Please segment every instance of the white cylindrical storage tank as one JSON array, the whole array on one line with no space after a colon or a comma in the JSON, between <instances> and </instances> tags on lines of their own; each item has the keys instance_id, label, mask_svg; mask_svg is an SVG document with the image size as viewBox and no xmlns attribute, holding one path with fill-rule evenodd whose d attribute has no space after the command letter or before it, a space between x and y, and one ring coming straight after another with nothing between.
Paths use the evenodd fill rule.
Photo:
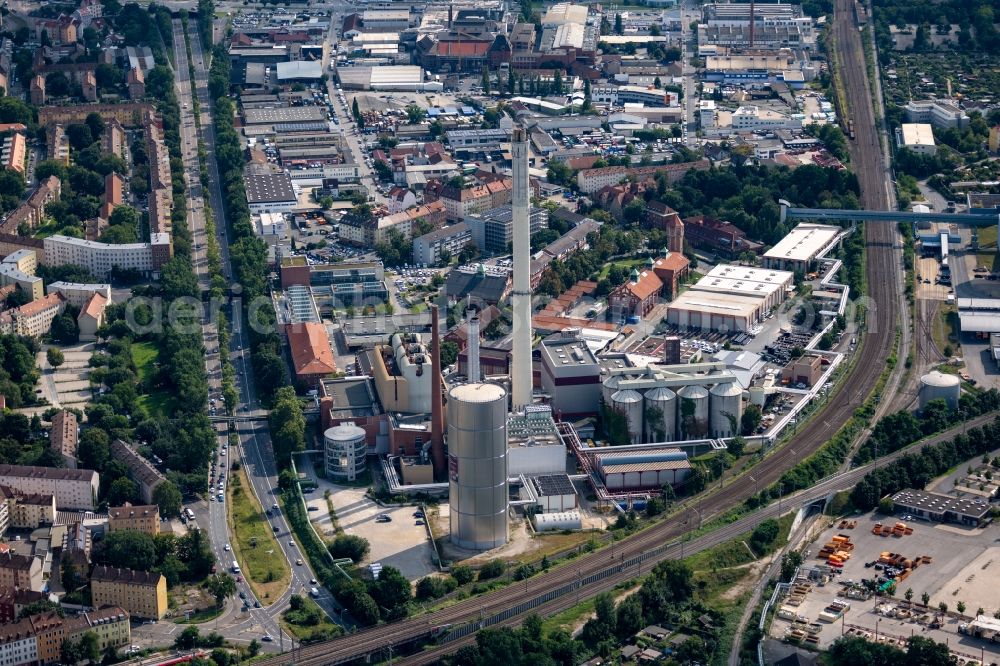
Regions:
<instances>
[{"instance_id":1,"label":"white cylindrical storage tank","mask_svg":"<svg viewBox=\"0 0 1000 666\"><path fill-rule=\"evenodd\" d=\"M920 382L919 404L922 409L930 400L942 399L947 403L950 409L954 409L958 407L961 389L960 380L958 376L947 374L937 371L932 371L922 376Z\"/></svg>"},{"instance_id":2,"label":"white cylindrical storage tank","mask_svg":"<svg viewBox=\"0 0 1000 666\"><path fill-rule=\"evenodd\" d=\"M762 386L751 386L749 390L751 404L763 408L766 402L767 392Z\"/></svg>"},{"instance_id":3,"label":"white cylindrical storage tank","mask_svg":"<svg viewBox=\"0 0 1000 666\"><path fill-rule=\"evenodd\" d=\"M673 441L676 437L677 403L677 394L667 387L657 387L647 391L644 395L646 410L646 442L652 442Z\"/></svg>"},{"instance_id":4,"label":"white cylindrical storage tank","mask_svg":"<svg viewBox=\"0 0 1000 666\"><path fill-rule=\"evenodd\" d=\"M605 378L602 383L602 396L605 404L611 407L613 395L619 390L619 387L620 382L629 378L624 375L612 375Z\"/></svg>"},{"instance_id":5,"label":"white cylindrical storage tank","mask_svg":"<svg viewBox=\"0 0 1000 666\"><path fill-rule=\"evenodd\" d=\"M626 417L630 443L634 444L641 443L643 418L643 398L641 394L631 389L618 390L612 397L611 406Z\"/></svg>"},{"instance_id":6,"label":"white cylindrical storage tank","mask_svg":"<svg viewBox=\"0 0 1000 666\"><path fill-rule=\"evenodd\" d=\"M499 547L508 541L507 509L508 505L507 432L506 428L507 408L507 391L496 384L463 384L449 390L448 417L449 493L451 541L459 547L481 550Z\"/></svg>"},{"instance_id":7,"label":"white cylindrical storage tank","mask_svg":"<svg viewBox=\"0 0 1000 666\"><path fill-rule=\"evenodd\" d=\"M709 391L702 386L698 385L686 385L677 392L678 399L677 416L678 430L682 439L701 439L709 436Z\"/></svg>"},{"instance_id":8,"label":"white cylindrical storage tank","mask_svg":"<svg viewBox=\"0 0 1000 666\"><path fill-rule=\"evenodd\" d=\"M739 434L742 414L742 389L736 382L728 382L715 385L710 391L710 432L713 437L722 438L732 437Z\"/></svg>"},{"instance_id":9,"label":"white cylindrical storage tank","mask_svg":"<svg viewBox=\"0 0 1000 666\"><path fill-rule=\"evenodd\" d=\"M324 460L327 477L332 480L349 481L354 481L366 471L367 444L365 431L351 422L347 422L331 427L324 432Z\"/></svg>"},{"instance_id":10,"label":"white cylindrical storage tank","mask_svg":"<svg viewBox=\"0 0 1000 666\"><path fill-rule=\"evenodd\" d=\"M562 512L544 513L534 514L534 521L535 529L539 532L555 530L578 530L582 528L582 520L580 512L575 510Z\"/></svg>"}]
</instances>

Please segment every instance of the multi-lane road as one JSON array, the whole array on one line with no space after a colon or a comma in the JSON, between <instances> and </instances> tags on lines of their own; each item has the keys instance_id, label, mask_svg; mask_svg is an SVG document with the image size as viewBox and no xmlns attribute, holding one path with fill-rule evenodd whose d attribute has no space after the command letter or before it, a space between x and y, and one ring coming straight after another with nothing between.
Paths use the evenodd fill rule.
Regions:
<instances>
[{"instance_id":1,"label":"multi-lane road","mask_svg":"<svg viewBox=\"0 0 1000 666\"><path fill-rule=\"evenodd\" d=\"M192 28L190 37L195 77L191 82L182 23L176 19L173 24L177 91L181 109L181 140L189 200L189 223L192 233L194 267L203 289L210 283L206 253L208 244L204 206L209 204L218 230L218 239L225 275L231 275L228 248L228 239L217 165L214 156L215 137L211 114L211 101L207 87L207 70L209 63L196 30ZM239 398L233 421L240 445L221 456L228 443L228 429L220 430L216 458L217 471L228 470L236 459L241 462L251 482L253 492L264 508L278 503L277 471L273 458L266 422L252 421L246 418L265 415L253 385L249 357L249 342L240 308L230 311L231 345L227 351L234 363ZM264 606L265 600L255 600L252 589L244 582L237 586L247 597L246 611L242 602L231 603L215 625L230 640L246 642L267 637L274 639L273 647L291 646L291 638L280 630L278 617L287 607L291 593L308 594L314 575L298 547L281 510L268 520L278 528L275 536L292 572L291 583L279 598ZM201 501L191 505L198 525L207 531L220 569L230 569L234 555L225 547L232 542L226 515L226 502ZM204 339L210 393L221 411L221 371L218 333L215 322L205 318ZM202 188L198 158L199 135L208 155L209 188ZM335 614L339 609L330 595L323 593L318 601L328 613ZM201 117L196 125L194 115L194 99L198 100ZM261 602L261 608L254 608L256 601Z\"/></svg>"}]
</instances>

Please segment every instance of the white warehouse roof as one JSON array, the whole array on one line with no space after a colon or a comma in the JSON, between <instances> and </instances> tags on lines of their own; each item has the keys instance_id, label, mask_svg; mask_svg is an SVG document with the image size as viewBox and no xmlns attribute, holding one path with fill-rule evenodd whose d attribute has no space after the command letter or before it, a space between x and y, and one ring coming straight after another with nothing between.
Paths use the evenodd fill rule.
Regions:
<instances>
[{"instance_id":1,"label":"white warehouse roof","mask_svg":"<svg viewBox=\"0 0 1000 666\"><path fill-rule=\"evenodd\" d=\"M935 146L935 142L931 125L923 123L904 123L901 127L904 146Z\"/></svg>"},{"instance_id":2,"label":"white warehouse roof","mask_svg":"<svg viewBox=\"0 0 1000 666\"><path fill-rule=\"evenodd\" d=\"M764 257L778 260L809 261L815 258L821 250L831 243L842 230L838 227L829 225L813 224L799 224L772 248L765 253Z\"/></svg>"},{"instance_id":3,"label":"white warehouse roof","mask_svg":"<svg viewBox=\"0 0 1000 666\"><path fill-rule=\"evenodd\" d=\"M299 61L276 63L276 72L279 81L302 79L314 79L319 80L322 76L322 63L319 61Z\"/></svg>"}]
</instances>

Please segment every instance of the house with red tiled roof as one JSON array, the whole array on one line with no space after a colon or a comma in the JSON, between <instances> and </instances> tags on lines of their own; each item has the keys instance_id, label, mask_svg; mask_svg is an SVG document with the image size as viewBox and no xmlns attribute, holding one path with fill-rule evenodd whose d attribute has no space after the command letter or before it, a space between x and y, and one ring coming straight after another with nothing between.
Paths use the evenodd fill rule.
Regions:
<instances>
[{"instance_id":1,"label":"house with red tiled roof","mask_svg":"<svg viewBox=\"0 0 1000 666\"><path fill-rule=\"evenodd\" d=\"M395 186L390 189L387 198L388 213L393 214L398 213L406 210L411 207L416 205L417 202L415 194L407 188L399 186Z\"/></svg>"},{"instance_id":2,"label":"house with red tiled roof","mask_svg":"<svg viewBox=\"0 0 1000 666\"><path fill-rule=\"evenodd\" d=\"M78 315L78 325L81 341L91 341L96 340L97 335L97 331L104 322L104 314L109 301L102 293L95 292L88 300Z\"/></svg>"},{"instance_id":3,"label":"house with red tiled roof","mask_svg":"<svg viewBox=\"0 0 1000 666\"><path fill-rule=\"evenodd\" d=\"M647 270L640 273L637 269L633 269L630 279L617 287L610 293L608 300L613 316L620 317L636 316L643 317L649 313L656 304L663 288L663 283L654 271Z\"/></svg>"},{"instance_id":4,"label":"house with red tiled roof","mask_svg":"<svg viewBox=\"0 0 1000 666\"><path fill-rule=\"evenodd\" d=\"M290 350L296 380L311 388L319 387L320 380L336 372L336 366L329 337L324 324L306 321L305 323L289 324L285 328Z\"/></svg>"}]
</instances>

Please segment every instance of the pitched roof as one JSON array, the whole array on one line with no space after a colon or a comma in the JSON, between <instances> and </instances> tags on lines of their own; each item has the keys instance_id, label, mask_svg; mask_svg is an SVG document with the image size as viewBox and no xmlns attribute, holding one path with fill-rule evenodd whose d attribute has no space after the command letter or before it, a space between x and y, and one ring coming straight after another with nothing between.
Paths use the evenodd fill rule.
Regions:
<instances>
[{"instance_id":1,"label":"pitched roof","mask_svg":"<svg viewBox=\"0 0 1000 666\"><path fill-rule=\"evenodd\" d=\"M633 282L631 279L616 289L615 291L627 291L640 300L644 300L650 296L662 290L663 284L659 277L654 273L649 271L644 271L640 274L638 282Z\"/></svg>"},{"instance_id":2,"label":"pitched roof","mask_svg":"<svg viewBox=\"0 0 1000 666\"><path fill-rule=\"evenodd\" d=\"M489 49L493 41L439 41L431 51L439 56L466 57L479 56L485 54Z\"/></svg>"},{"instance_id":3,"label":"pitched roof","mask_svg":"<svg viewBox=\"0 0 1000 666\"><path fill-rule=\"evenodd\" d=\"M97 476L97 471L81 469L71 469L0 464L0 477L5 476L22 477L45 478L61 481L67 480L71 481L84 480L90 481Z\"/></svg>"},{"instance_id":4,"label":"pitched roof","mask_svg":"<svg viewBox=\"0 0 1000 666\"><path fill-rule=\"evenodd\" d=\"M57 292L21 306L17 309L18 314L27 317L33 316L51 308L60 306L65 300L61 293Z\"/></svg>"},{"instance_id":5,"label":"pitched roof","mask_svg":"<svg viewBox=\"0 0 1000 666\"><path fill-rule=\"evenodd\" d=\"M162 576L160 573L141 571L97 565L93 570L91 577L91 581L112 582L118 582L137 585L150 586L157 586Z\"/></svg>"},{"instance_id":6,"label":"pitched roof","mask_svg":"<svg viewBox=\"0 0 1000 666\"><path fill-rule=\"evenodd\" d=\"M96 320L101 316L108 302L107 298L99 292L95 292L86 303L80 314L80 316L86 315Z\"/></svg>"},{"instance_id":7,"label":"pitched roof","mask_svg":"<svg viewBox=\"0 0 1000 666\"><path fill-rule=\"evenodd\" d=\"M295 371L297 375L331 374L336 372L336 366L333 356L328 334L324 325L314 322L301 323L288 325L286 330Z\"/></svg>"}]
</instances>

